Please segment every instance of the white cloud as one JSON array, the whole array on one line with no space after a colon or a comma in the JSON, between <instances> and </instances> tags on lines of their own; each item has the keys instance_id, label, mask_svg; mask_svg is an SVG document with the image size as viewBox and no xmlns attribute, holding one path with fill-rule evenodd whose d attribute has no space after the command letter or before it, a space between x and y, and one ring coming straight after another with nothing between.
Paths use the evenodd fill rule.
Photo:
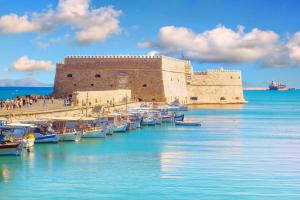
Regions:
<instances>
[{"instance_id":1,"label":"white cloud","mask_svg":"<svg viewBox=\"0 0 300 200\"><path fill-rule=\"evenodd\" d=\"M40 26L36 23L30 22L27 15L21 16L17 16L17 15L12 13L12 14L7 15L3 16L0 17L0 32L3 33L7 33L16 34L26 32L36 32L40 31Z\"/></svg>"},{"instance_id":2,"label":"white cloud","mask_svg":"<svg viewBox=\"0 0 300 200\"><path fill-rule=\"evenodd\" d=\"M44 71L48 71L52 69L52 65L53 66L51 61L38 60L30 59L26 56L22 56L14 63L13 64L13 68L18 71L25 72L29 72Z\"/></svg>"},{"instance_id":3,"label":"white cloud","mask_svg":"<svg viewBox=\"0 0 300 200\"><path fill-rule=\"evenodd\" d=\"M287 45L289 52L289 56L292 61L292 62L296 63L294 62L299 62L300 60L300 32L298 32L294 34L290 39L287 44Z\"/></svg>"},{"instance_id":4,"label":"white cloud","mask_svg":"<svg viewBox=\"0 0 300 200\"><path fill-rule=\"evenodd\" d=\"M147 41L138 44L139 47L144 48L158 49L168 53L183 53L188 58L202 62L218 62L241 63L254 61L265 57L273 46L278 40L278 35L271 31L262 31L258 29L254 29L247 33L244 32L244 27L239 26L237 31L222 26L218 26L214 29L197 34L189 29L182 27L167 26L161 28L159 34L159 39L155 42Z\"/></svg>"},{"instance_id":5,"label":"white cloud","mask_svg":"<svg viewBox=\"0 0 300 200\"><path fill-rule=\"evenodd\" d=\"M13 13L8 15L0 16L0 33L15 34L29 32L37 32L37 33L53 31L56 27L66 25L70 26L77 31L76 36L77 41L81 43L88 44L94 42L101 42L114 34L120 33L121 29L119 23L119 18L123 12L119 10L114 9L114 7L110 6L99 8L91 8L90 0L60 0L55 10L49 10L45 12L36 13L32 13L31 18L27 15L19 16Z\"/></svg>"},{"instance_id":6,"label":"white cloud","mask_svg":"<svg viewBox=\"0 0 300 200\"><path fill-rule=\"evenodd\" d=\"M76 38L79 42L84 43L90 43L99 41L100 42L104 41L107 38L111 35L114 34L120 33L121 29L119 25L119 21L118 18L121 14L121 12L114 9L113 7L109 6L110 7L106 7L94 10L87 15L87 17L82 19L82 23L76 25L82 29L80 31L76 33Z\"/></svg>"}]
</instances>

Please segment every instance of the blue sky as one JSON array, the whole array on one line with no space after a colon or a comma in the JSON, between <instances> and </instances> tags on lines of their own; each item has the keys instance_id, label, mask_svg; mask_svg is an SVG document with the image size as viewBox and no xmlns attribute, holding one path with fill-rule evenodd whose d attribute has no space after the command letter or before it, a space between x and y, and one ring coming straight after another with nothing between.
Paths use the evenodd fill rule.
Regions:
<instances>
[{"instance_id":1,"label":"blue sky","mask_svg":"<svg viewBox=\"0 0 300 200\"><path fill-rule=\"evenodd\" d=\"M27 0L1 0L0 5L0 78L14 79L27 77L31 77L50 84L54 81L55 69L55 62L60 61L68 55L136 54L161 53L181 58L182 56L191 60L195 71L221 67L242 70L245 86L264 86L273 80L283 81L292 87L300 87L299 74L300 76L300 33L296 35L300 30L300 2L289 0L258 1L254 0L233 1L207 0L148 1L134 0L129 1L73 0L53 0L49 1Z\"/></svg>"}]
</instances>

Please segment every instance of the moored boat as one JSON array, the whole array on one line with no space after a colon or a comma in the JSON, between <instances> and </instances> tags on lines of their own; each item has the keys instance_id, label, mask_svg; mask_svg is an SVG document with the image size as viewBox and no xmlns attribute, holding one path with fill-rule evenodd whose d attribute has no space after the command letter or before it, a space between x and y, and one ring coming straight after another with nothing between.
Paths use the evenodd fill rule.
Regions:
<instances>
[{"instance_id":1,"label":"moored boat","mask_svg":"<svg viewBox=\"0 0 300 200\"><path fill-rule=\"evenodd\" d=\"M188 109L188 107L186 106L181 105L178 101L173 101L175 102L170 103L168 107L168 110L171 111L187 111Z\"/></svg>"},{"instance_id":2,"label":"moored boat","mask_svg":"<svg viewBox=\"0 0 300 200\"><path fill-rule=\"evenodd\" d=\"M23 147L22 148L22 143L20 142L1 142L0 145L0 156L19 156L21 154Z\"/></svg>"},{"instance_id":3,"label":"moored boat","mask_svg":"<svg viewBox=\"0 0 300 200\"><path fill-rule=\"evenodd\" d=\"M21 145L25 148L30 148L34 146L35 139L34 135L32 131L32 126L34 125L29 124L15 123L11 123L0 127L2 135L7 138L13 139L14 142L20 142L24 145Z\"/></svg>"},{"instance_id":4,"label":"moored boat","mask_svg":"<svg viewBox=\"0 0 300 200\"><path fill-rule=\"evenodd\" d=\"M54 118L49 118L49 121L51 121L51 124L49 128L51 129L51 133L53 133L57 134L59 142L60 141L71 141L76 142L80 141L82 136L81 123L81 118L75 117L56 117Z\"/></svg>"},{"instance_id":5,"label":"moored boat","mask_svg":"<svg viewBox=\"0 0 300 200\"><path fill-rule=\"evenodd\" d=\"M83 129L82 136L82 138L103 138L105 137L107 132L106 132L105 128L95 127L93 128L87 128Z\"/></svg>"},{"instance_id":6,"label":"moored boat","mask_svg":"<svg viewBox=\"0 0 300 200\"><path fill-rule=\"evenodd\" d=\"M112 124L113 128L113 132L116 133L126 132L128 128L128 124L127 122L122 120L121 114L117 113L112 113L108 115L108 119L111 124Z\"/></svg>"},{"instance_id":7,"label":"moored boat","mask_svg":"<svg viewBox=\"0 0 300 200\"><path fill-rule=\"evenodd\" d=\"M175 113L174 120L177 121L183 121L184 119L184 114L182 113Z\"/></svg>"},{"instance_id":8,"label":"moored boat","mask_svg":"<svg viewBox=\"0 0 300 200\"><path fill-rule=\"evenodd\" d=\"M155 126L156 125L156 121L155 118L149 117L145 117L144 119L143 117L141 124L144 126Z\"/></svg>"},{"instance_id":9,"label":"moored boat","mask_svg":"<svg viewBox=\"0 0 300 200\"><path fill-rule=\"evenodd\" d=\"M125 124L115 125L113 131L115 133L127 132L125 131L127 131L127 127L128 125L124 123Z\"/></svg>"},{"instance_id":10,"label":"moored boat","mask_svg":"<svg viewBox=\"0 0 300 200\"><path fill-rule=\"evenodd\" d=\"M57 134L46 134L44 135L40 133L36 133L35 136L35 143L57 143L59 140L59 138Z\"/></svg>"},{"instance_id":11,"label":"moored boat","mask_svg":"<svg viewBox=\"0 0 300 200\"><path fill-rule=\"evenodd\" d=\"M69 141L78 142L80 141L82 136L82 132L75 129L71 130L73 129L69 129L67 130L66 130L57 134L58 135L59 141Z\"/></svg>"}]
</instances>

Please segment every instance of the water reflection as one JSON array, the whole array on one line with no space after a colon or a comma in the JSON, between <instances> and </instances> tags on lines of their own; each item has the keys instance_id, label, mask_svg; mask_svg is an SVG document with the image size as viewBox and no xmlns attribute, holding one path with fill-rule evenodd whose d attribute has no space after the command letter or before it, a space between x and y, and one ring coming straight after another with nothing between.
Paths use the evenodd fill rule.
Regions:
<instances>
[{"instance_id":1,"label":"water reflection","mask_svg":"<svg viewBox=\"0 0 300 200\"><path fill-rule=\"evenodd\" d=\"M0 183L3 182L3 183L7 183L12 181L13 172L7 165L3 164L1 165L0 174Z\"/></svg>"}]
</instances>

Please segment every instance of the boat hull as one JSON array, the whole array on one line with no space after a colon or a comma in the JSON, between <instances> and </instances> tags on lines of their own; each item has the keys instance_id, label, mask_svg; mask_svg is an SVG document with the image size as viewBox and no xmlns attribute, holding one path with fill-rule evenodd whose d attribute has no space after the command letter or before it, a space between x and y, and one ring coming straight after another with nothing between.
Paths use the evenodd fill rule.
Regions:
<instances>
[{"instance_id":1,"label":"boat hull","mask_svg":"<svg viewBox=\"0 0 300 200\"><path fill-rule=\"evenodd\" d=\"M157 123L155 119L145 119L140 123L144 126L155 126Z\"/></svg>"},{"instance_id":2,"label":"boat hull","mask_svg":"<svg viewBox=\"0 0 300 200\"><path fill-rule=\"evenodd\" d=\"M21 154L23 148L21 143L11 143L6 144L0 144L0 156L17 156L21 155Z\"/></svg>"},{"instance_id":3,"label":"boat hull","mask_svg":"<svg viewBox=\"0 0 300 200\"><path fill-rule=\"evenodd\" d=\"M52 135L45 135L37 136L35 139L35 143L58 143L59 139L58 135L54 134L50 134Z\"/></svg>"},{"instance_id":4,"label":"boat hull","mask_svg":"<svg viewBox=\"0 0 300 200\"><path fill-rule=\"evenodd\" d=\"M112 132L116 133L125 132L127 131L127 124L122 124L124 125L121 125L117 127L118 126L114 127L114 131Z\"/></svg>"},{"instance_id":5,"label":"boat hull","mask_svg":"<svg viewBox=\"0 0 300 200\"><path fill-rule=\"evenodd\" d=\"M71 141L76 142L80 141L81 137L82 137L81 134L82 133L65 133L63 134L58 134L59 138L59 141Z\"/></svg>"},{"instance_id":6,"label":"boat hull","mask_svg":"<svg viewBox=\"0 0 300 200\"><path fill-rule=\"evenodd\" d=\"M106 131L103 129L99 129L101 130L93 131L88 131L83 133L82 138L104 138L106 135Z\"/></svg>"},{"instance_id":7,"label":"boat hull","mask_svg":"<svg viewBox=\"0 0 300 200\"><path fill-rule=\"evenodd\" d=\"M184 114L178 114L180 115L176 115L174 118L175 121L183 121L184 119Z\"/></svg>"}]
</instances>

